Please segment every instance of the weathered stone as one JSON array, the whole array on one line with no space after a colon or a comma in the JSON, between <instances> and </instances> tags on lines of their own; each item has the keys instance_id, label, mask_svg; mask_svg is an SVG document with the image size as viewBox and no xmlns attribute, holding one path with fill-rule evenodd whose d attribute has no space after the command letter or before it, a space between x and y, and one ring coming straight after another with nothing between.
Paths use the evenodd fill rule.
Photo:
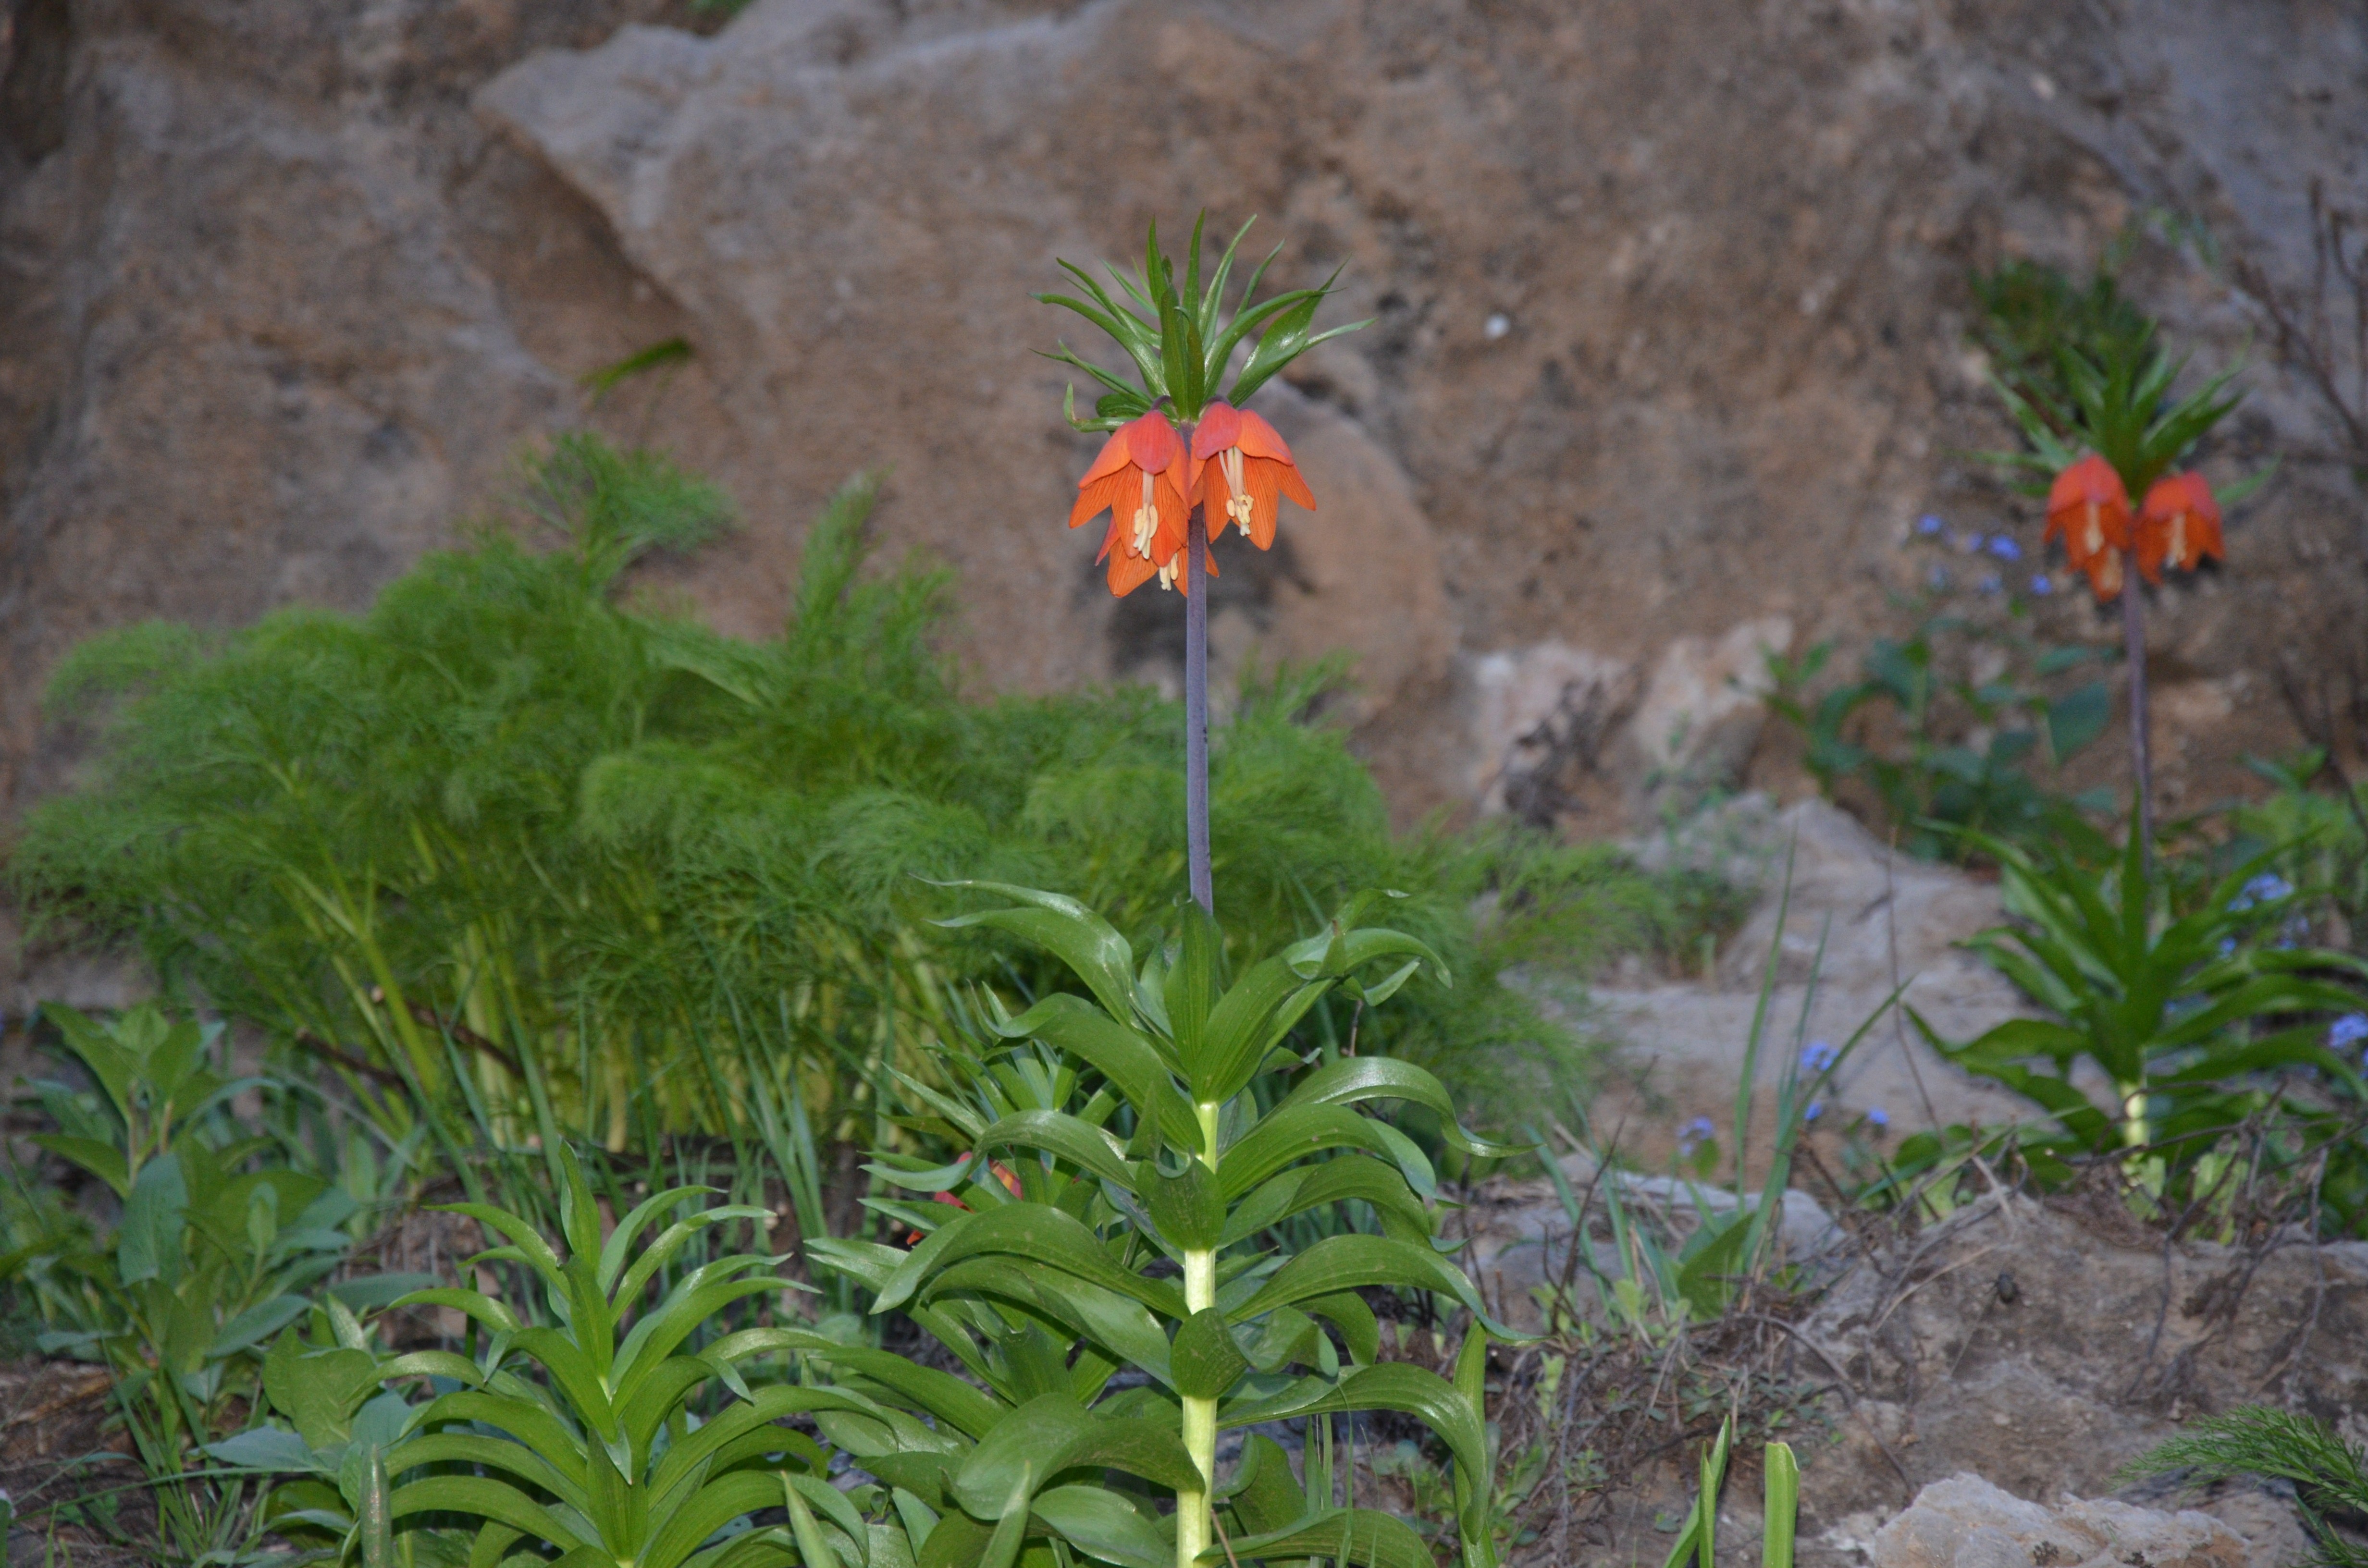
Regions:
<instances>
[{"instance_id":1,"label":"weathered stone","mask_svg":"<svg viewBox=\"0 0 2368 1568\"><path fill-rule=\"evenodd\" d=\"M1472 766L1467 787L1483 812L1509 812L1539 826L1551 826L1578 797L1579 774L1595 774L1604 744L1632 705L1637 683L1634 665L1550 640L1526 648L1492 652L1470 662Z\"/></svg>"},{"instance_id":2,"label":"weathered stone","mask_svg":"<svg viewBox=\"0 0 2368 1568\"><path fill-rule=\"evenodd\" d=\"M2254 1568L2245 1540L2215 1517L2192 1510L2171 1514L2113 1501L2068 1501L2055 1510L2024 1500L1975 1475L1962 1473L1923 1487L1910 1507L1876 1533L1869 1558L1873 1568L2102 1568L2141 1563L2149 1568Z\"/></svg>"},{"instance_id":3,"label":"weathered stone","mask_svg":"<svg viewBox=\"0 0 2368 1568\"><path fill-rule=\"evenodd\" d=\"M1621 767L1634 821L1686 815L1708 795L1737 784L1768 715L1765 699L1772 687L1768 661L1790 651L1793 625L1789 617L1773 616L1746 622L1715 638L1691 636L1677 638L1661 653L1624 735Z\"/></svg>"},{"instance_id":4,"label":"weathered stone","mask_svg":"<svg viewBox=\"0 0 2368 1568\"><path fill-rule=\"evenodd\" d=\"M10 40L0 91L0 791L17 801L63 777L33 712L43 674L75 637L146 614L234 624L291 597L352 606L496 494L515 446L574 419L672 447L740 495L748 527L700 561L651 569L735 632L778 626L802 531L818 500L857 466L893 465L882 540L933 550L963 574L966 655L991 684L1036 687L1163 669L1172 617L1110 603L1059 517L1091 447L1057 422L1061 373L1028 353L1070 327L1024 297L1053 283L1052 256L1127 256L1147 214L1266 215L1281 283L1313 283L1346 263L1338 316L1376 324L1309 358L1293 382L1344 423L1315 443L1322 513L1285 520L1289 554L1228 550L1224 649L1354 649L1365 664L1360 738L1408 812L1485 788L1502 746L1475 755L1446 653L1560 643L1646 669L1670 642L1783 615L1802 642L1863 640L1912 574L1902 526L1925 508L2037 545L2035 517L1952 453L2007 438L1962 335L1966 267L2024 252L2080 265L2137 209L2181 205L2290 282L2308 278L2305 190L2358 206L2368 21L2345 7L1909 7L1891 1L1760 17L1706 0L1565 6L1115 0L760 0L716 36L619 22L689 19L682 1L431 0L5 0ZM2169 687L2251 676L2227 714L2174 697L2166 722L2165 798L2206 798L2243 781L2230 759L2292 741L2269 682L2275 658L2352 636L2358 585L2326 566L2349 527L2340 472L2297 462L2231 522L2228 566L2156 601ZM2259 335L2209 274L2148 245L2131 284L2208 358ZM2323 445L2319 413L2299 382L2260 363L2251 445ZM573 387L582 373L677 335L697 358L586 410ZM2111 640L2111 621L2066 593L2034 605L2040 636Z\"/></svg>"}]
</instances>

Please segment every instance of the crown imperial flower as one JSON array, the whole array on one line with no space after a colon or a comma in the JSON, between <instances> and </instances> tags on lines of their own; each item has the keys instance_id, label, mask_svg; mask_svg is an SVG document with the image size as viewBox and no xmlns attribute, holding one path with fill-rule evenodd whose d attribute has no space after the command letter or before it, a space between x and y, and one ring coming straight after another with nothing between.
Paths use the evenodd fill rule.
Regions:
<instances>
[{"instance_id":1,"label":"crown imperial flower","mask_svg":"<svg viewBox=\"0 0 2368 1568\"><path fill-rule=\"evenodd\" d=\"M1281 437L1258 414L1236 409L1224 401L1212 401L1205 408L1191 442L1191 457L1201 492L1204 515L1212 518L1212 540L1231 522L1261 551L1270 548L1275 530L1279 495L1285 495L1312 511L1317 506Z\"/></svg>"},{"instance_id":2,"label":"crown imperial flower","mask_svg":"<svg viewBox=\"0 0 2368 1568\"><path fill-rule=\"evenodd\" d=\"M1108 581L1112 594L1123 597L1156 575L1167 587L1178 574L1178 559L1186 543L1186 520L1193 487L1189 449L1162 411L1155 409L1114 430L1080 483L1069 520L1073 529L1108 510L1111 517L1097 562L1108 561Z\"/></svg>"},{"instance_id":3,"label":"crown imperial flower","mask_svg":"<svg viewBox=\"0 0 2368 1568\"><path fill-rule=\"evenodd\" d=\"M2130 515L2128 494L2119 472L2100 456L2092 453L2063 470L2053 482L2048 497L2046 529L2042 539L2063 538L2067 560L2073 569L2089 572L2101 597L2111 597L2092 563L2101 555L2115 554L2130 545ZM2117 562L2111 574L2112 590L2118 593L2120 575Z\"/></svg>"},{"instance_id":4,"label":"crown imperial flower","mask_svg":"<svg viewBox=\"0 0 2368 1568\"><path fill-rule=\"evenodd\" d=\"M2148 489L2135 525L2135 553L2139 570L2148 583L2159 584L2165 564L2192 572L2205 556L2225 560L2220 509L2203 476L2191 472L2165 476Z\"/></svg>"}]
</instances>

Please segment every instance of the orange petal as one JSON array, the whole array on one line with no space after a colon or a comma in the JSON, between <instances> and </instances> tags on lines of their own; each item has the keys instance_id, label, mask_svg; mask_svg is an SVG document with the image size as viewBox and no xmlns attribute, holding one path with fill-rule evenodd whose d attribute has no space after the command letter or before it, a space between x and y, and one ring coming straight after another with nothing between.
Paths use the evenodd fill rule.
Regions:
<instances>
[{"instance_id":1,"label":"orange petal","mask_svg":"<svg viewBox=\"0 0 2368 1568\"><path fill-rule=\"evenodd\" d=\"M1183 464L1189 452L1164 412L1155 409L1121 428L1114 438L1124 437L1135 467L1155 472Z\"/></svg>"},{"instance_id":2,"label":"orange petal","mask_svg":"<svg viewBox=\"0 0 2368 1568\"><path fill-rule=\"evenodd\" d=\"M1157 568L1150 562L1123 550L1110 553L1108 574L1109 587L1114 596L1124 597L1156 575Z\"/></svg>"},{"instance_id":3,"label":"orange petal","mask_svg":"<svg viewBox=\"0 0 2368 1568\"><path fill-rule=\"evenodd\" d=\"M1203 461L1239 443L1239 435L1245 422L1256 415L1246 415L1222 401L1212 401L1205 406L1195 431L1191 446L1192 457L1199 461Z\"/></svg>"},{"instance_id":4,"label":"orange petal","mask_svg":"<svg viewBox=\"0 0 2368 1568\"><path fill-rule=\"evenodd\" d=\"M1275 535L1279 511L1278 501L1281 476L1289 472L1284 465L1272 460L1245 455L1243 479L1245 491L1251 502L1250 541L1261 550L1269 549Z\"/></svg>"},{"instance_id":5,"label":"orange petal","mask_svg":"<svg viewBox=\"0 0 2368 1568\"><path fill-rule=\"evenodd\" d=\"M1110 435L1080 482L1080 489L1118 471L1131 460L1128 436L1129 426L1122 426Z\"/></svg>"},{"instance_id":6,"label":"orange petal","mask_svg":"<svg viewBox=\"0 0 2368 1568\"><path fill-rule=\"evenodd\" d=\"M1238 415L1240 429L1237 442L1247 457L1274 459L1289 465L1294 461L1290 449L1273 426L1258 415L1248 411L1241 411Z\"/></svg>"},{"instance_id":7,"label":"orange petal","mask_svg":"<svg viewBox=\"0 0 2368 1568\"><path fill-rule=\"evenodd\" d=\"M1111 472L1081 484L1078 495L1073 505L1069 524L1072 528L1079 527L1105 510L1111 510L1114 519L1121 498L1138 490L1140 474L1131 464L1123 463Z\"/></svg>"}]
</instances>

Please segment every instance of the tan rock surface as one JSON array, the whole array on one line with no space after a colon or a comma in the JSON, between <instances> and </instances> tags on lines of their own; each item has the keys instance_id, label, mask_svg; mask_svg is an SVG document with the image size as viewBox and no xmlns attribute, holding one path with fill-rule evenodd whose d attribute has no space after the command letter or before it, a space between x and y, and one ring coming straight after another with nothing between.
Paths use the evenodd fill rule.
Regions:
<instances>
[{"instance_id":1,"label":"tan rock surface","mask_svg":"<svg viewBox=\"0 0 2368 1568\"><path fill-rule=\"evenodd\" d=\"M969 617L959 644L988 682L1036 687L1157 669L1170 636L1152 609L1112 608L1059 517L1090 445L1060 426L1054 369L1029 354L1067 325L1026 301L1056 256L1125 255L1148 214L1262 215L1291 284L1348 266L1339 315L1377 321L1304 366L1325 512L1287 522L1288 554L1227 557L1231 656L1350 646L1366 661L1361 735L1405 811L1468 797L1476 767L1451 656L1559 642L1649 672L1672 642L1788 616L1799 644L1880 631L1910 572L1901 530L1922 509L2037 542L2034 517L1952 452L2002 437L1962 337L1965 267L2021 250L2079 263L2134 211L2181 206L2292 282L2307 278L2302 195L2313 176L2357 206L2368 108L2368 17L2301 0L2252 7L1840 5L1746 13L1704 0L1568 6L1332 0L762 0L710 39L680 29L682 0L537 7L519 0L5 0L11 35L0 93L0 754L10 800L56 785L71 735L41 742L33 706L42 676L75 637L148 614L233 625L288 599L353 605L495 495L517 444L586 415L576 377L676 334L698 357L666 390L638 382L587 416L622 438L662 441L735 490L749 526L703 559L655 570L735 631L772 627L813 506L854 467L894 465L882 533L962 569ZM2230 567L2163 598L2163 687L2221 683L2169 704L2165 791L2174 804L2242 783L2226 760L2291 740L2269 678L2277 654L2353 645L2359 594L2340 474L2302 460L2232 519ZM2133 284L2186 334L2234 351L2254 324L2218 281L2159 246L2142 249ZM2237 445L2324 445L2323 420L2297 384L2266 366ZM2065 594L2038 608L2047 636L2110 637L2111 625Z\"/></svg>"}]
</instances>

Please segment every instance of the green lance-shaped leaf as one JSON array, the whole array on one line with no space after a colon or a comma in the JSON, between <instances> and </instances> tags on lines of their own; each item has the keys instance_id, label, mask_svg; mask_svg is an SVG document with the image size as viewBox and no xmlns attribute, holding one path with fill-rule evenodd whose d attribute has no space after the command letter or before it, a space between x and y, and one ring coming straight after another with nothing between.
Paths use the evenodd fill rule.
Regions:
<instances>
[{"instance_id":1,"label":"green lance-shaped leaf","mask_svg":"<svg viewBox=\"0 0 2368 1568\"><path fill-rule=\"evenodd\" d=\"M1257 963L1229 989L1208 1017L1204 1050L1188 1066L1193 1096L1202 1103L1221 1103L1236 1094L1255 1076L1275 1038L1274 1025L1278 1011L1307 987L1281 957L1272 957ZM1310 994L1298 1001L1302 1014L1316 997Z\"/></svg>"},{"instance_id":2,"label":"green lance-shaped leaf","mask_svg":"<svg viewBox=\"0 0 2368 1568\"><path fill-rule=\"evenodd\" d=\"M1172 1538L1161 1528L1162 1524L1124 1495L1099 1485L1073 1484L1048 1488L1036 1494L1030 1506L1037 1520L1093 1558L1123 1568L1172 1568L1176 1553Z\"/></svg>"},{"instance_id":3,"label":"green lance-shaped leaf","mask_svg":"<svg viewBox=\"0 0 2368 1568\"><path fill-rule=\"evenodd\" d=\"M955 881L937 885L974 888L1019 899L1027 907L980 912L935 922L948 929L981 926L1019 936L1046 949L1067 964L1115 1020L1133 1017L1133 972L1132 949L1123 937L1098 915L1073 898L1009 884L985 881Z\"/></svg>"},{"instance_id":4,"label":"green lance-shaped leaf","mask_svg":"<svg viewBox=\"0 0 2368 1568\"><path fill-rule=\"evenodd\" d=\"M1271 1397L1221 1408L1219 1426L1232 1428L1313 1415L1388 1409L1421 1419L1445 1442L1459 1466L1470 1465L1473 1474L1488 1474L1484 1425L1474 1416L1468 1400L1448 1381L1424 1369L1393 1362L1360 1369L1334 1384L1311 1377Z\"/></svg>"},{"instance_id":5,"label":"green lance-shaped leaf","mask_svg":"<svg viewBox=\"0 0 2368 1568\"><path fill-rule=\"evenodd\" d=\"M455 1513L497 1522L564 1550L590 1544L563 1524L560 1518L517 1487L504 1482L472 1476L435 1476L394 1488L387 1510L392 1520L424 1512Z\"/></svg>"},{"instance_id":6,"label":"green lance-shaped leaf","mask_svg":"<svg viewBox=\"0 0 2368 1568\"><path fill-rule=\"evenodd\" d=\"M993 1153L1010 1148L1030 1148L1050 1153L1121 1188L1133 1191L1137 1168L1129 1164L1124 1144L1111 1134L1065 1112L1041 1109L1023 1111L999 1118L982 1132L961 1176L966 1183Z\"/></svg>"},{"instance_id":7,"label":"green lance-shaped leaf","mask_svg":"<svg viewBox=\"0 0 2368 1568\"><path fill-rule=\"evenodd\" d=\"M1460 1461L1455 1468L1454 1489L1465 1568L1496 1568L1497 1558L1487 1504L1495 1477L1488 1469L1471 1470ZM1489 1335L1475 1324L1465 1335L1455 1361L1453 1385L1476 1426L1486 1432L1486 1374Z\"/></svg>"},{"instance_id":8,"label":"green lance-shaped leaf","mask_svg":"<svg viewBox=\"0 0 2368 1568\"><path fill-rule=\"evenodd\" d=\"M1430 1073L1414 1064L1386 1056L1347 1057L1321 1067L1299 1083L1276 1108L1280 1110L1304 1104L1348 1105L1373 1099L1397 1099L1420 1105L1439 1114L1443 1135L1452 1145L1479 1157L1504 1158L1529 1152L1529 1146L1500 1144L1474 1138L1457 1123L1455 1107L1444 1085Z\"/></svg>"},{"instance_id":9,"label":"green lance-shaped leaf","mask_svg":"<svg viewBox=\"0 0 2368 1568\"><path fill-rule=\"evenodd\" d=\"M1207 1564L1315 1558L1368 1568L1437 1568L1429 1548L1414 1529L1395 1516L1375 1510L1336 1508L1315 1512L1288 1527L1269 1533L1220 1544L1202 1552L1196 1561Z\"/></svg>"},{"instance_id":10,"label":"green lance-shaped leaf","mask_svg":"<svg viewBox=\"0 0 2368 1568\"><path fill-rule=\"evenodd\" d=\"M1337 1148L1360 1149L1393 1160L1417 1191L1431 1185L1434 1178L1419 1150L1384 1123L1343 1106L1301 1105L1270 1113L1227 1152L1220 1171L1224 1197L1229 1203L1240 1199L1271 1176L1304 1158Z\"/></svg>"},{"instance_id":11,"label":"green lance-shaped leaf","mask_svg":"<svg viewBox=\"0 0 2368 1568\"><path fill-rule=\"evenodd\" d=\"M1226 1229L1225 1199L1216 1175L1199 1160L1187 1159L1179 1175L1169 1176L1147 1163L1137 1166L1126 1186L1141 1199L1162 1240L1178 1251L1213 1249L1219 1243Z\"/></svg>"},{"instance_id":12,"label":"green lance-shaped leaf","mask_svg":"<svg viewBox=\"0 0 2368 1568\"><path fill-rule=\"evenodd\" d=\"M1765 1448L1764 1482L1764 1524L1761 1568L1793 1568L1799 1492L1799 1467L1793 1451L1787 1443L1770 1442Z\"/></svg>"},{"instance_id":13,"label":"green lance-shaped leaf","mask_svg":"<svg viewBox=\"0 0 2368 1568\"><path fill-rule=\"evenodd\" d=\"M1229 1245L1298 1213L1344 1201L1363 1201L1373 1207L1387 1234L1401 1241L1426 1242L1434 1232L1432 1217L1398 1169L1362 1154L1337 1157L1316 1165L1286 1170L1269 1179L1244 1198L1231 1211L1219 1244Z\"/></svg>"},{"instance_id":14,"label":"green lance-shaped leaf","mask_svg":"<svg viewBox=\"0 0 2368 1568\"><path fill-rule=\"evenodd\" d=\"M1386 1238L1350 1233L1325 1238L1282 1266L1246 1300L1229 1309L1228 1317L1240 1323L1275 1307L1294 1304L1338 1292L1373 1287L1411 1288L1452 1296L1499 1338L1524 1342L1527 1338L1490 1319L1476 1290L1462 1270L1429 1248Z\"/></svg>"},{"instance_id":15,"label":"green lance-shaped leaf","mask_svg":"<svg viewBox=\"0 0 2368 1568\"><path fill-rule=\"evenodd\" d=\"M1150 1039L1075 995L1057 994L1044 998L1018 1017L994 1027L1006 1039L1036 1039L1081 1061L1100 1074L1134 1110L1138 1127L1130 1152L1137 1156L1155 1152L1160 1142L1174 1147L1197 1147L1200 1131L1190 1103L1176 1091L1171 1074L1173 1065Z\"/></svg>"},{"instance_id":16,"label":"green lance-shaped leaf","mask_svg":"<svg viewBox=\"0 0 2368 1568\"><path fill-rule=\"evenodd\" d=\"M1073 1467L1116 1469L1172 1491L1197 1486L1200 1475L1173 1426L1153 1419L1097 1416L1063 1394L1047 1394L1010 1411L963 1460L954 1476L953 1492L963 1509L978 1518L1000 1518L1019 1485L1050 1479Z\"/></svg>"},{"instance_id":17,"label":"green lance-shaped leaf","mask_svg":"<svg viewBox=\"0 0 2368 1568\"><path fill-rule=\"evenodd\" d=\"M1249 1366L1222 1312L1212 1307L1192 1314L1179 1327L1170 1349L1171 1378L1178 1392L1187 1398L1217 1399L1228 1392Z\"/></svg>"},{"instance_id":18,"label":"green lance-shaped leaf","mask_svg":"<svg viewBox=\"0 0 2368 1568\"><path fill-rule=\"evenodd\" d=\"M1071 1215L1041 1204L1015 1204L991 1212L964 1214L923 1241L891 1275L875 1299L874 1312L888 1311L906 1302L930 1276L964 1256L1000 1253L1038 1263L1126 1295L1169 1317L1186 1316L1181 1290L1169 1282L1144 1278L1113 1263L1096 1233Z\"/></svg>"},{"instance_id":19,"label":"green lance-shaped leaf","mask_svg":"<svg viewBox=\"0 0 2368 1568\"><path fill-rule=\"evenodd\" d=\"M1168 1343L1157 1319L1140 1302L1068 1275L1056 1275L1005 1256L983 1256L959 1262L934 1277L931 1292L979 1291L1021 1306L1032 1306L1084 1339L1102 1346L1164 1383L1170 1381Z\"/></svg>"}]
</instances>

